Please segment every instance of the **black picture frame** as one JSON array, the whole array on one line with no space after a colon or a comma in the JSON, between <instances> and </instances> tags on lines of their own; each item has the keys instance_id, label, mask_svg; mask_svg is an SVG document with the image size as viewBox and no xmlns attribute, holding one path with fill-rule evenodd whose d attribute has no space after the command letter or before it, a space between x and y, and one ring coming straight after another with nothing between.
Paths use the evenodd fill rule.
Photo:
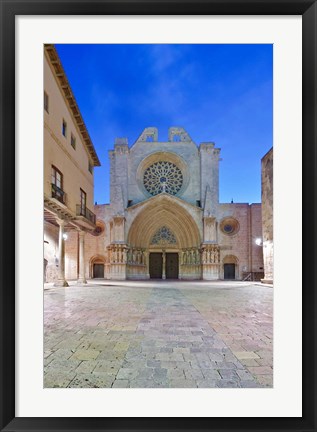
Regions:
<instances>
[{"instance_id":1,"label":"black picture frame","mask_svg":"<svg viewBox=\"0 0 317 432\"><path fill-rule=\"evenodd\" d=\"M143 1L115 0L67 0L63 1L53 0L22 0L18 1L0 0L1 58L1 87L0 204L0 284L1 290L0 307L1 333L0 370L0 431L63 431L164 430L168 431L191 430L236 431L240 430L259 431L316 431L316 303L316 201L317 87L317 7L316 0L170 0ZM303 253L303 416L299 418L159 418L30 418L15 417L15 237L15 22L16 15L301 15L303 27L303 118Z\"/></svg>"}]
</instances>

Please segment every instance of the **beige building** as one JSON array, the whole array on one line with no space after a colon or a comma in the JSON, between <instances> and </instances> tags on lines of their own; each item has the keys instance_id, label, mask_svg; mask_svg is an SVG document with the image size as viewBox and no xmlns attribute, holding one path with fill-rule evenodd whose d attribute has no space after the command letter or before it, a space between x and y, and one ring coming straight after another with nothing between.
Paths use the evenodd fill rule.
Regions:
<instances>
[{"instance_id":1,"label":"beige building","mask_svg":"<svg viewBox=\"0 0 317 432\"><path fill-rule=\"evenodd\" d=\"M264 278L261 282L269 283L273 283L273 148L271 148L261 160L262 200L262 212L263 234L263 247L264 269Z\"/></svg>"},{"instance_id":2,"label":"beige building","mask_svg":"<svg viewBox=\"0 0 317 432\"><path fill-rule=\"evenodd\" d=\"M158 129L151 127L144 130L136 142L130 148L126 138L116 138L114 149L109 152L110 162L110 204L95 206L97 230L86 236L85 251L86 260L85 271L89 278L97 277L111 279L203 279L207 280L226 279L263 279L263 255L260 243L262 238L261 204L235 203L219 203L219 172L220 150L211 142L201 143L198 147L183 128L173 127L169 128L168 141L162 143L158 139ZM75 279L77 274L77 236L75 232L71 232L66 243L66 273L68 278Z\"/></svg>"},{"instance_id":3,"label":"beige building","mask_svg":"<svg viewBox=\"0 0 317 432\"><path fill-rule=\"evenodd\" d=\"M77 239L76 247L77 261L75 278L81 283L85 281L84 264L85 238L86 234L94 231L96 227L96 218L93 211L94 175L94 167L100 165L99 160L60 61L54 45L45 45L44 52L44 281L54 281L58 285L67 286L67 275L65 257L65 240L69 233L76 233Z\"/></svg>"}]
</instances>

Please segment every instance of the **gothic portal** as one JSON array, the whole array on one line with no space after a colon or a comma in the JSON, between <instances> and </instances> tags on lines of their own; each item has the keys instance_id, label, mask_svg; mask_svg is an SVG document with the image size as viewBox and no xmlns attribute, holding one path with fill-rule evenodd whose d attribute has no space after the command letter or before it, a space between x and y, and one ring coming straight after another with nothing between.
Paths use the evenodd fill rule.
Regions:
<instances>
[{"instance_id":1,"label":"gothic portal","mask_svg":"<svg viewBox=\"0 0 317 432\"><path fill-rule=\"evenodd\" d=\"M222 279L226 278L241 279L250 272L263 273L262 247L255 249L253 239L257 236L261 236L261 205L244 203L240 204L219 204L219 160L220 150L211 142L205 142L197 146L186 131L180 127L170 127L167 142L158 142L158 129L151 127L144 130L136 142L130 148L126 138L116 138L114 149L109 152L110 162L110 205L95 205L95 210L98 220L105 227L99 252L103 248L105 272L105 277L111 279ZM93 255L97 253L88 246L87 255Z\"/></svg>"}]
</instances>

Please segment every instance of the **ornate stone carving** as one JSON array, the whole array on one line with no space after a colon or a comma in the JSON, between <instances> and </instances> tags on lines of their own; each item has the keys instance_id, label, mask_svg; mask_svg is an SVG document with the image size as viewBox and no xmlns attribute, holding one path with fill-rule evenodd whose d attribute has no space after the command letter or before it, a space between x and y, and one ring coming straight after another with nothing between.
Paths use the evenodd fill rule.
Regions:
<instances>
[{"instance_id":1,"label":"ornate stone carving","mask_svg":"<svg viewBox=\"0 0 317 432\"><path fill-rule=\"evenodd\" d=\"M155 233L151 241L152 246L153 245L158 244L156 245L163 244L176 244L177 242L175 237L168 227L164 226L163 226Z\"/></svg>"},{"instance_id":2,"label":"ornate stone carving","mask_svg":"<svg viewBox=\"0 0 317 432\"><path fill-rule=\"evenodd\" d=\"M179 141L184 142L191 142L192 140L188 133L186 132L184 128L180 127L170 127L168 131L168 141L170 142L174 141L174 138L175 136L179 138Z\"/></svg>"},{"instance_id":3,"label":"ornate stone carving","mask_svg":"<svg viewBox=\"0 0 317 432\"><path fill-rule=\"evenodd\" d=\"M138 139L138 141L144 142L148 140L149 137L150 139L151 137L152 141L157 142L158 140L158 132L157 128L153 127L148 127L150 128L145 128L144 130Z\"/></svg>"},{"instance_id":4,"label":"ornate stone carving","mask_svg":"<svg viewBox=\"0 0 317 432\"><path fill-rule=\"evenodd\" d=\"M202 247L202 264L219 264L220 262L220 252L219 245L215 244L204 244Z\"/></svg>"},{"instance_id":5,"label":"ornate stone carving","mask_svg":"<svg viewBox=\"0 0 317 432\"><path fill-rule=\"evenodd\" d=\"M188 248L190 249L186 249L181 252L181 265L200 265L200 252L198 248Z\"/></svg>"},{"instance_id":6,"label":"ornate stone carving","mask_svg":"<svg viewBox=\"0 0 317 432\"><path fill-rule=\"evenodd\" d=\"M132 265L146 266L146 252L144 249L140 248L130 248L127 252L126 256L127 262L127 264Z\"/></svg>"},{"instance_id":7,"label":"ornate stone carving","mask_svg":"<svg viewBox=\"0 0 317 432\"><path fill-rule=\"evenodd\" d=\"M110 244L107 249L108 249L108 255L110 259L110 264L126 264L127 260L127 248L125 244Z\"/></svg>"},{"instance_id":8,"label":"ornate stone carving","mask_svg":"<svg viewBox=\"0 0 317 432\"><path fill-rule=\"evenodd\" d=\"M178 193L181 188L183 184L183 175L181 170L173 163L166 161L159 161L154 163L145 170L143 177L143 182L146 189L153 196L158 194L164 192L174 195Z\"/></svg>"}]
</instances>

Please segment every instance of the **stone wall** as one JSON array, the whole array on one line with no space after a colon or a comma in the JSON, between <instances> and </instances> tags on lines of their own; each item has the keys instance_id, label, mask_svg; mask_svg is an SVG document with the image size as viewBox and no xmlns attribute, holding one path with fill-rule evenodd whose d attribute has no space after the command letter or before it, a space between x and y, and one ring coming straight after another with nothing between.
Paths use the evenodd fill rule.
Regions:
<instances>
[{"instance_id":1,"label":"stone wall","mask_svg":"<svg viewBox=\"0 0 317 432\"><path fill-rule=\"evenodd\" d=\"M52 282L57 279L58 265L58 241L59 229L51 223L44 221L44 282Z\"/></svg>"},{"instance_id":2,"label":"stone wall","mask_svg":"<svg viewBox=\"0 0 317 432\"><path fill-rule=\"evenodd\" d=\"M218 242L220 246L220 278L224 278L224 262L229 263L230 259L234 264L233 258L236 257L236 278L241 280L245 273L256 272L263 272L263 262L262 247L255 243L256 239L262 237L261 208L261 204L234 203L232 204L220 204L218 208ZM233 224L236 222L235 230L231 233L226 233L224 229L226 222Z\"/></svg>"},{"instance_id":3,"label":"stone wall","mask_svg":"<svg viewBox=\"0 0 317 432\"><path fill-rule=\"evenodd\" d=\"M97 227L101 227L101 232L95 233L96 235L87 232L85 236L85 272L86 278L93 278L93 262L104 263L105 269L104 274L107 278L109 261L107 247L110 242L110 231L109 227L110 215L110 205L95 205L94 212L96 215L96 219ZM66 231L68 237L65 243L65 275L67 280L76 280L78 277L78 231L74 230Z\"/></svg>"},{"instance_id":4,"label":"stone wall","mask_svg":"<svg viewBox=\"0 0 317 432\"><path fill-rule=\"evenodd\" d=\"M263 242L264 273L265 271L263 282L269 283L273 283L273 148L261 159L262 187L262 220Z\"/></svg>"}]
</instances>

